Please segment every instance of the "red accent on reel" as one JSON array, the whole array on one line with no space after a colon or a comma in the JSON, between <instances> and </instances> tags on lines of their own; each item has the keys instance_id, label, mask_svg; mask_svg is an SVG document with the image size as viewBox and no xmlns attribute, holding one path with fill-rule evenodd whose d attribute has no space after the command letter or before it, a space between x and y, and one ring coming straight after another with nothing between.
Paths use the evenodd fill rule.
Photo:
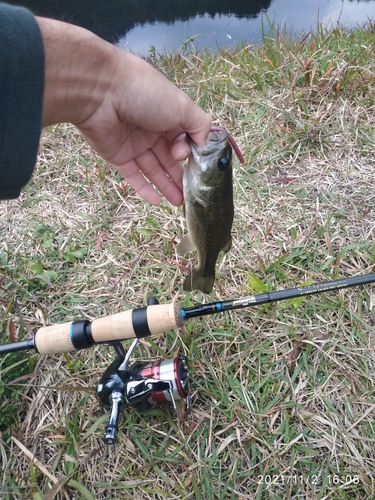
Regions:
<instances>
[{"instance_id":1,"label":"red accent on reel","mask_svg":"<svg viewBox=\"0 0 375 500\"><path fill-rule=\"evenodd\" d=\"M142 366L140 370L140 375L144 378L152 378L158 380L169 380L172 384L172 388L174 399L185 399L188 394L188 388L185 389L183 385L185 379L184 374L185 365L180 357L175 357L177 358L166 360L162 360ZM165 403L171 400L171 394L167 391L160 391L152 394L148 399L148 403L152 405Z\"/></svg>"},{"instance_id":2,"label":"red accent on reel","mask_svg":"<svg viewBox=\"0 0 375 500\"><path fill-rule=\"evenodd\" d=\"M153 363L144 365L141 369L140 374L143 378L153 378L157 380L160 380L160 366L162 362L162 360Z\"/></svg>"}]
</instances>

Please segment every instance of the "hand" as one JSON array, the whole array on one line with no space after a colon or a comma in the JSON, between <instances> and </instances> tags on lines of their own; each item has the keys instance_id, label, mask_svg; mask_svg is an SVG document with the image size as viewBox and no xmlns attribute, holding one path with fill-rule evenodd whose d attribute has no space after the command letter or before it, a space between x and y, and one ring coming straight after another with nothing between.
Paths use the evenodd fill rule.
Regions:
<instances>
[{"instance_id":1,"label":"hand","mask_svg":"<svg viewBox=\"0 0 375 500\"><path fill-rule=\"evenodd\" d=\"M204 144L211 124L210 118L181 91L161 74L141 59L118 49L111 54L116 60L115 70L111 74L111 84L107 91L102 103L93 114L83 121L77 124L83 135L98 153L112 164L144 199L156 205L161 202L160 196L145 178L148 178L165 197L174 205L179 205L183 202L182 189L182 178L184 170L179 160L187 158L191 152L183 132L188 132L194 140Z\"/></svg>"},{"instance_id":2,"label":"hand","mask_svg":"<svg viewBox=\"0 0 375 500\"><path fill-rule=\"evenodd\" d=\"M185 137L187 132L197 145L204 146L211 124L211 118L192 102L190 98L144 60L113 46L81 28L49 19L37 18L44 40L46 60L45 92L43 110L43 125L67 121L76 125L93 148L106 160L112 164L145 200L157 206L162 198L147 179L174 205L179 205L183 202L182 187L183 168L180 161L190 155L190 149Z\"/></svg>"}]
</instances>

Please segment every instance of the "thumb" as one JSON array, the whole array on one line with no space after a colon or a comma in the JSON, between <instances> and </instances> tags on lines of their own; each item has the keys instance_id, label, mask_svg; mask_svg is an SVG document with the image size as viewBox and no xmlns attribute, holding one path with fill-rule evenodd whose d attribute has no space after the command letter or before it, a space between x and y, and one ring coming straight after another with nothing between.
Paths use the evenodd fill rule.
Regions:
<instances>
[{"instance_id":1,"label":"thumb","mask_svg":"<svg viewBox=\"0 0 375 500\"><path fill-rule=\"evenodd\" d=\"M202 114L199 121L195 121L193 126L186 126L184 129L186 133L188 133L193 142L199 147L205 146L207 139L208 135L212 125L212 121L210 115L204 112L199 108Z\"/></svg>"},{"instance_id":2,"label":"thumb","mask_svg":"<svg viewBox=\"0 0 375 500\"><path fill-rule=\"evenodd\" d=\"M197 146L200 147L205 146L212 123L211 116L204 111L185 94L185 101L182 107L181 120L179 125L184 132L187 133Z\"/></svg>"}]
</instances>

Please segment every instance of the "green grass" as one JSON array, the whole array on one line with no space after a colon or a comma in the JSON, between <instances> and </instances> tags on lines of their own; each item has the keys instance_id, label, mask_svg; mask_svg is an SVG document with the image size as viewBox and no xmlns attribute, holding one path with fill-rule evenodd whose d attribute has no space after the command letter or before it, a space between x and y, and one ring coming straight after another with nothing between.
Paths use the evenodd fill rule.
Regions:
<instances>
[{"instance_id":1,"label":"green grass","mask_svg":"<svg viewBox=\"0 0 375 500\"><path fill-rule=\"evenodd\" d=\"M86 146L73 126L54 126L43 133L36 173L20 199L2 204L0 304L3 310L0 338L7 343L13 334L26 339L41 326L81 318L92 319L145 304L148 297L155 296L163 303L176 299L188 305L374 272L375 258L374 230L375 182L374 56L375 32L373 23L351 32L339 27L305 34L297 41L271 27L260 46L244 45L233 51L201 52L187 50L159 57L151 53L150 61L210 113L216 125L225 126L239 143L247 162L234 165L235 218L232 250L218 259L216 284L210 298L198 293L183 295L184 267L194 266L196 256L177 258L175 246L185 232L183 212L164 203L157 209L145 203ZM140 412L130 409L123 411L118 445L112 452L101 443L107 415L94 396L95 385L115 354L105 345L67 355L44 356L22 353L0 359L1 423L0 455L4 472L0 486L3 499L205 499L369 499L375 497L374 291L368 286L191 320L181 329L143 341L136 354L142 360L186 354L190 360L192 410L186 417L181 407L176 415L170 408L156 408Z\"/></svg>"}]
</instances>

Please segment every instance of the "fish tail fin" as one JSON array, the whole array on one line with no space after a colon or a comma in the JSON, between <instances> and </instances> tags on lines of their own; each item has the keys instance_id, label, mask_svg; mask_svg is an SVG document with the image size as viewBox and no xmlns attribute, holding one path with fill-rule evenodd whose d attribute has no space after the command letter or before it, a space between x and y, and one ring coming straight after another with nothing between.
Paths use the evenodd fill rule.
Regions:
<instances>
[{"instance_id":1,"label":"fish tail fin","mask_svg":"<svg viewBox=\"0 0 375 500\"><path fill-rule=\"evenodd\" d=\"M198 290L203 292L207 294L211 292L214 286L215 274L211 275L205 275L198 269L194 269L187 277L184 283L183 288L184 291L189 291Z\"/></svg>"}]
</instances>

